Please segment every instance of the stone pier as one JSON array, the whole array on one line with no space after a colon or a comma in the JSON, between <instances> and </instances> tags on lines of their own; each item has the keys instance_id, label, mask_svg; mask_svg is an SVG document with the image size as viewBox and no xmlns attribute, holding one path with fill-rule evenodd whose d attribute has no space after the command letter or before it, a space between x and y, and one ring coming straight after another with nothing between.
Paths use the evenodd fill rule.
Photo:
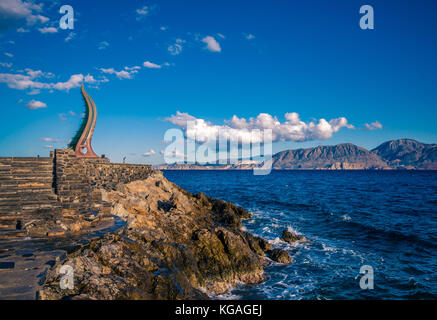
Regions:
<instances>
[{"instance_id":1,"label":"stone pier","mask_svg":"<svg viewBox=\"0 0 437 320\"><path fill-rule=\"evenodd\" d=\"M109 190L115 189L118 183L126 183L147 178L153 170L149 165L122 164L112 163L106 158L77 158L73 149L57 149L51 152L51 157L0 157L0 238L5 237L23 236L26 223L41 218L46 214L60 213L77 214L84 214L94 212L110 212L110 205L102 201L100 193L94 191L97 187Z\"/></svg>"}]
</instances>

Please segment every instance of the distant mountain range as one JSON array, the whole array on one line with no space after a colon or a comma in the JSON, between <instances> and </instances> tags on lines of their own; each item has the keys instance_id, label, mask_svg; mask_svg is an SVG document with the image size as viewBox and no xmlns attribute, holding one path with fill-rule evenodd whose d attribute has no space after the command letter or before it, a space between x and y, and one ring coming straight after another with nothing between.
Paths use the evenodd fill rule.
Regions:
<instances>
[{"instance_id":1,"label":"distant mountain range","mask_svg":"<svg viewBox=\"0 0 437 320\"><path fill-rule=\"evenodd\" d=\"M386 142L375 148L370 151L364 148L348 143L331 146L320 146L313 148L290 150L283 151L275 154L272 158L273 170L394 170L437 170L437 144L426 144L410 139L400 139ZM230 165L214 165L182 164L164 165L158 166L158 169L177 170L248 170L260 165L255 161L241 161L236 164Z\"/></svg>"}]
</instances>

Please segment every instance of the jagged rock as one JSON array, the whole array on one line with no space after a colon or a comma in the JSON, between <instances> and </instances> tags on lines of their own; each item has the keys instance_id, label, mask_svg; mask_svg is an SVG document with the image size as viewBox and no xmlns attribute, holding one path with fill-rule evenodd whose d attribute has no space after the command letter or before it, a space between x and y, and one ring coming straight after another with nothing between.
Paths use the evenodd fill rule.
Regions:
<instances>
[{"instance_id":1,"label":"jagged rock","mask_svg":"<svg viewBox=\"0 0 437 320\"><path fill-rule=\"evenodd\" d=\"M267 251L268 256L274 261L285 264L290 264L292 261L292 259L286 251L281 249L275 249Z\"/></svg>"},{"instance_id":2,"label":"jagged rock","mask_svg":"<svg viewBox=\"0 0 437 320\"><path fill-rule=\"evenodd\" d=\"M247 242L251 249L256 253L261 256L264 256L266 251L270 250L271 248L270 244L265 240L259 237L254 236L251 234L247 232L243 232L242 235L243 239Z\"/></svg>"},{"instance_id":3,"label":"jagged rock","mask_svg":"<svg viewBox=\"0 0 437 320\"><path fill-rule=\"evenodd\" d=\"M305 237L298 235L287 230L284 230L282 234L282 235L281 239L284 241L289 243L299 241L309 241Z\"/></svg>"},{"instance_id":4,"label":"jagged rock","mask_svg":"<svg viewBox=\"0 0 437 320\"><path fill-rule=\"evenodd\" d=\"M210 198L201 193L194 195L182 189L164 178L161 172L156 172L144 180L131 182L110 192L102 191L102 199L111 203L113 213L127 221L126 226L114 234L109 234L70 254L51 269L40 293L40 299L203 299L208 298L207 293L222 294L238 283L257 283L264 280L263 269L265 252L271 249L267 241L240 230L241 220L250 217L250 213L245 210L230 203ZM65 263L73 267L75 279L75 287L71 290L61 290L59 286L60 277L59 270ZM292 261L284 253L273 250L271 256L281 261Z\"/></svg>"}]
</instances>

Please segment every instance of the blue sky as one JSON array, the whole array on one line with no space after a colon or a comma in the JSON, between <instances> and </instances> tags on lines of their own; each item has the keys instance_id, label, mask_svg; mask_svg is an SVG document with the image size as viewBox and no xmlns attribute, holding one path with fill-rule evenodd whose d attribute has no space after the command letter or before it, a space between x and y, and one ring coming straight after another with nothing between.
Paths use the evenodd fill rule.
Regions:
<instances>
[{"instance_id":1,"label":"blue sky","mask_svg":"<svg viewBox=\"0 0 437 320\"><path fill-rule=\"evenodd\" d=\"M326 139L310 136L297 141L287 137L274 144L274 151L350 142L370 149L387 140L407 137L428 143L437 143L436 37L437 23L435 16L437 6L434 1L321 1L110 1L50 1L0 0L0 92L2 116L0 120L0 156L22 156L47 155L51 148L64 148L79 126L84 109L79 86L82 80L97 106L98 119L93 141L94 152L105 154L115 162L126 156L129 162L158 164L164 162L159 152L166 147L162 142L166 130L178 126L165 120L179 111L219 126L234 116L247 119L265 112L284 124L286 113L297 113L305 124L344 117L355 129L343 127ZM375 15L375 30L361 30L359 26L359 8L365 4L373 5ZM74 30L59 29L60 7L64 4L72 5L75 16ZM144 156L152 149L157 153L151 156Z\"/></svg>"}]
</instances>

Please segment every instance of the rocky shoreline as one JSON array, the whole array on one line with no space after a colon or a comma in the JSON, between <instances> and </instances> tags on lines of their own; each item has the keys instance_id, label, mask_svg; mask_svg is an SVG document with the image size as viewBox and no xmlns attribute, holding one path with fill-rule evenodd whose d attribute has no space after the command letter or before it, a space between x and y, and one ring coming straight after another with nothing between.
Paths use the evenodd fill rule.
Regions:
<instances>
[{"instance_id":1,"label":"rocky shoreline","mask_svg":"<svg viewBox=\"0 0 437 320\"><path fill-rule=\"evenodd\" d=\"M285 250L271 248L268 242L242 230L240 221L250 218L251 214L242 208L220 200L210 198L201 193L192 194L165 179L160 171L156 171L147 178L126 184L118 184L113 191L98 190L101 194L102 200L111 204L111 213L126 221L125 227L94 240L57 262L48 272L38 296L41 300L64 299L209 299L211 295L223 294L237 284L254 284L264 280L263 267L274 261L281 263L290 263L292 259ZM63 276L60 272L61 266L70 265L74 273L74 287L69 289L60 289L60 282ZM288 238L293 241L300 241L298 239Z\"/></svg>"}]
</instances>

